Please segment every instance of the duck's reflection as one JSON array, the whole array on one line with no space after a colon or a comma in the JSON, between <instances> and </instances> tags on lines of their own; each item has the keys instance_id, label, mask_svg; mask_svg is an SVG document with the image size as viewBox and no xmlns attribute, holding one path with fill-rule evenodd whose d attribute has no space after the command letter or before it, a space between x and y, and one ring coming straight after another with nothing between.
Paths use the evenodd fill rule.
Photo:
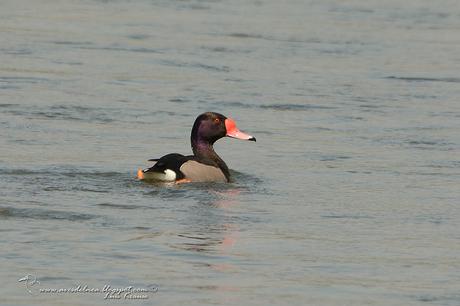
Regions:
<instances>
[{"instance_id":1,"label":"duck's reflection","mask_svg":"<svg viewBox=\"0 0 460 306\"><path fill-rule=\"evenodd\" d=\"M175 246L189 251L206 252L213 254L228 255L237 242L240 228L237 222L238 218L234 214L233 207L239 206L238 195L242 192L238 189L228 189L230 190L218 191L213 190L207 191L211 194L206 200L197 202L195 207L191 210L185 231L177 235L182 241Z\"/></svg>"},{"instance_id":2,"label":"duck's reflection","mask_svg":"<svg viewBox=\"0 0 460 306\"><path fill-rule=\"evenodd\" d=\"M239 284L232 284L233 276L222 283L218 275L230 275L243 271L238 263L240 257L237 251L240 235L241 222L245 219L241 217L241 194L246 189L229 185L217 186L189 185L191 186L173 186L170 190L162 189L154 197L171 198L176 199L179 195L186 205L179 206L167 209L168 216L175 221L167 227L171 230L165 230L158 234L144 235L133 239L154 239L160 247L166 247L164 254L175 264L177 259L179 271L172 267L172 271L185 275L195 275L195 280L192 285L187 280L179 279L172 281L175 285L169 284L173 287L191 286L195 290L208 290L221 293L230 293L230 295L225 294L225 299L239 301L239 296L231 293L242 290ZM202 187L210 187L206 189Z\"/></svg>"}]
</instances>

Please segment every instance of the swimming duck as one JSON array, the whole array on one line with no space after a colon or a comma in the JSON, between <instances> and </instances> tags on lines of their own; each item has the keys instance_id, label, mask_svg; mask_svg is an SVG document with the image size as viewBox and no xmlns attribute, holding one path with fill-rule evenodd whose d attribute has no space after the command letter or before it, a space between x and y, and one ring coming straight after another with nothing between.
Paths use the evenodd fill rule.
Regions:
<instances>
[{"instance_id":1,"label":"swimming duck","mask_svg":"<svg viewBox=\"0 0 460 306\"><path fill-rule=\"evenodd\" d=\"M185 156L181 154L175 153L168 154L158 159L149 159L156 163L151 167L143 170L139 169L137 175L138 179L143 180L151 180L180 183L187 182L230 182L230 173L226 164L217 154L213 149L213 145L216 141L225 136L245 140L256 141L256 138L240 131L236 126L235 121L221 114L213 112L207 112L198 116L194 123L191 134L191 144L194 155Z\"/></svg>"}]
</instances>

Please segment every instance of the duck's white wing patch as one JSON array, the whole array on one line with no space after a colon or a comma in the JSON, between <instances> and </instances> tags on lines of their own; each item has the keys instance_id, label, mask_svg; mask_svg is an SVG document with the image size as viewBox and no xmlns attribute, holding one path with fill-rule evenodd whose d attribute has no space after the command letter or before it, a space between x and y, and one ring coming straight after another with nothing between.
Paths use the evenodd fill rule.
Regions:
<instances>
[{"instance_id":1,"label":"duck's white wing patch","mask_svg":"<svg viewBox=\"0 0 460 306\"><path fill-rule=\"evenodd\" d=\"M175 181L177 177L176 172L172 170L168 169L167 168L164 172L165 174L164 179L165 177L165 181Z\"/></svg>"},{"instance_id":2,"label":"duck's white wing patch","mask_svg":"<svg viewBox=\"0 0 460 306\"><path fill-rule=\"evenodd\" d=\"M173 170L167 169L163 172L149 171L144 170L143 175L143 179L148 180L165 181L169 182L170 181L175 181L177 176L176 177L176 173Z\"/></svg>"},{"instance_id":3,"label":"duck's white wing patch","mask_svg":"<svg viewBox=\"0 0 460 306\"><path fill-rule=\"evenodd\" d=\"M143 170L143 179L149 180L166 181L175 181L177 177L176 173L172 170L168 169L164 170L164 172L153 171L149 171L157 162L158 161L154 161L152 166L149 168Z\"/></svg>"},{"instance_id":4,"label":"duck's white wing patch","mask_svg":"<svg viewBox=\"0 0 460 306\"><path fill-rule=\"evenodd\" d=\"M193 182L209 182L213 181L228 182L224 174L220 168L208 165L203 164L193 160L189 160L180 167L180 171L185 175L185 178L190 180Z\"/></svg>"}]
</instances>

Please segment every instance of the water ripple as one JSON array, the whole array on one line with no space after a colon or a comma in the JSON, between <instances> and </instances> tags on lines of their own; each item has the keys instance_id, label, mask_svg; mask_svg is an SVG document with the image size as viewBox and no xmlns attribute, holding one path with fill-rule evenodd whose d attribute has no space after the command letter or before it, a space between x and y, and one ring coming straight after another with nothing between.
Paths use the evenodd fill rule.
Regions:
<instances>
[{"instance_id":1,"label":"water ripple","mask_svg":"<svg viewBox=\"0 0 460 306\"><path fill-rule=\"evenodd\" d=\"M89 122L95 122L108 123L114 121L109 114L112 110L100 108L94 108L78 106L57 105L44 107L25 106L9 105L5 108L9 108L6 112L12 115L25 117L53 119L60 120L82 121Z\"/></svg>"},{"instance_id":2,"label":"water ripple","mask_svg":"<svg viewBox=\"0 0 460 306\"><path fill-rule=\"evenodd\" d=\"M12 84L31 84L48 83L52 82L52 80L47 78L39 77L27 77L7 76L1 76L0 79L0 85L1 83Z\"/></svg>"},{"instance_id":3,"label":"water ripple","mask_svg":"<svg viewBox=\"0 0 460 306\"><path fill-rule=\"evenodd\" d=\"M92 50L113 51L129 52L142 53L164 53L163 51L156 49L142 47L138 47L132 48L134 47L113 46L80 46L77 48L87 50Z\"/></svg>"},{"instance_id":4,"label":"water ripple","mask_svg":"<svg viewBox=\"0 0 460 306\"><path fill-rule=\"evenodd\" d=\"M338 107L313 104L260 104L262 105L251 104L234 101L232 102L220 102L219 105L224 105L228 107L233 107L249 109L254 108L265 109L279 111L299 111L322 110L329 110L336 109Z\"/></svg>"},{"instance_id":5,"label":"water ripple","mask_svg":"<svg viewBox=\"0 0 460 306\"><path fill-rule=\"evenodd\" d=\"M79 221L83 221L93 219L99 216L89 214L67 211L63 211L53 210L34 208L26 208L4 207L0 207L0 217L5 218L21 218L45 220L56 220Z\"/></svg>"},{"instance_id":6,"label":"water ripple","mask_svg":"<svg viewBox=\"0 0 460 306\"><path fill-rule=\"evenodd\" d=\"M338 109L335 107L328 106L309 104L269 104L265 105L260 105L259 107L263 109L269 109L283 111L306 111L314 109Z\"/></svg>"},{"instance_id":7,"label":"water ripple","mask_svg":"<svg viewBox=\"0 0 460 306\"><path fill-rule=\"evenodd\" d=\"M174 60L162 60L161 59L160 64L167 66L170 66L184 68L196 68L214 72L230 72L230 70L229 66L222 65L214 65L206 64L198 62L186 62Z\"/></svg>"},{"instance_id":8,"label":"water ripple","mask_svg":"<svg viewBox=\"0 0 460 306\"><path fill-rule=\"evenodd\" d=\"M403 77L395 76L389 76L385 79L390 79L406 81L411 82L439 82L456 83L460 83L460 78L450 77L441 77L437 78L427 77L407 77L401 76Z\"/></svg>"}]
</instances>

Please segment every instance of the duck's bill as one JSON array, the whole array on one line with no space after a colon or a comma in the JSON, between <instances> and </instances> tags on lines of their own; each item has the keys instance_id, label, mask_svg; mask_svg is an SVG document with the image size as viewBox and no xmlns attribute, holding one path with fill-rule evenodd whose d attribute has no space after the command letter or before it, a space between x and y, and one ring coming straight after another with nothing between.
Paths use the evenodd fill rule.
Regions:
<instances>
[{"instance_id":1,"label":"duck's bill","mask_svg":"<svg viewBox=\"0 0 460 306\"><path fill-rule=\"evenodd\" d=\"M248 134L241 132L236 126L236 125L235 121L229 118L228 117L225 121L226 130L227 132L226 136L243 140L256 141L256 138Z\"/></svg>"},{"instance_id":2,"label":"duck's bill","mask_svg":"<svg viewBox=\"0 0 460 306\"><path fill-rule=\"evenodd\" d=\"M256 139L255 137L248 134L242 132L238 130L230 132L227 132L227 136L230 137L239 139L243 140L256 141Z\"/></svg>"}]
</instances>

